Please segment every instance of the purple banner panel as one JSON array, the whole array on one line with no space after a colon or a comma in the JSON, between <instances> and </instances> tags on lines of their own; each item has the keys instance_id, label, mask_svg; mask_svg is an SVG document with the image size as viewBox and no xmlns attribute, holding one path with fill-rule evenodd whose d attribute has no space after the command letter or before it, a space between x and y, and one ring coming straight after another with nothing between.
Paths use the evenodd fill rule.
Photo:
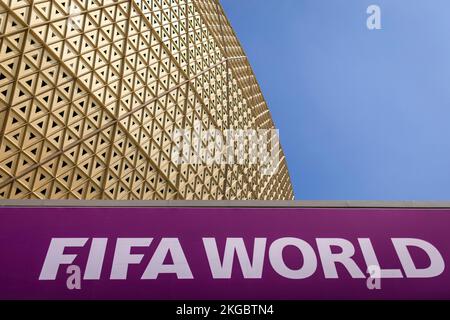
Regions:
<instances>
[{"instance_id":1,"label":"purple banner panel","mask_svg":"<svg viewBox=\"0 0 450 320\"><path fill-rule=\"evenodd\" d=\"M119 299L186 300L249 299L253 300L304 299L450 299L450 209L270 208L51 208L13 208L1 207L0 212L0 299Z\"/></svg>"}]
</instances>

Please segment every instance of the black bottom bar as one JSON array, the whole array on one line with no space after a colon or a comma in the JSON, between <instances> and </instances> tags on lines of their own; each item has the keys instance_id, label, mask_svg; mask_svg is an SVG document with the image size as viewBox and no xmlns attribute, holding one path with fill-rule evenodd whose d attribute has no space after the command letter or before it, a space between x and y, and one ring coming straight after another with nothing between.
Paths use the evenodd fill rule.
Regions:
<instances>
[{"instance_id":1,"label":"black bottom bar","mask_svg":"<svg viewBox=\"0 0 450 320\"><path fill-rule=\"evenodd\" d=\"M408 316L422 316L426 319L433 319L441 315L446 314L450 306L450 301L150 301L74 301L68 302L64 301L1 301L0 305L3 315L8 312L16 318L22 315L26 320L31 311L32 318L42 316L46 318L64 319L68 316L80 319L125 319L129 320L136 319L142 320L153 319L266 319L326 319L345 318L364 319L368 317L372 319L380 319L391 318L397 310L403 320Z\"/></svg>"}]
</instances>

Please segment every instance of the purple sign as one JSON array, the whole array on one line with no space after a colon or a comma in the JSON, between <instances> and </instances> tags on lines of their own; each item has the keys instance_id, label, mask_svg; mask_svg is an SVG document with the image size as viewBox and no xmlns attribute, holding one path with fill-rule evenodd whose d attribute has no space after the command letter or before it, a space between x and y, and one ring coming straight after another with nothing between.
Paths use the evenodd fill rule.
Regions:
<instances>
[{"instance_id":1,"label":"purple sign","mask_svg":"<svg viewBox=\"0 0 450 320\"><path fill-rule=\"evenodd\" d=\"M386 209L328 208L56 208L21 208L1 207L0 212L0 299L110 299L205 300L228 299L232 300L301 299L450 299L450 209Z\"/></svg>"}]
</instances>

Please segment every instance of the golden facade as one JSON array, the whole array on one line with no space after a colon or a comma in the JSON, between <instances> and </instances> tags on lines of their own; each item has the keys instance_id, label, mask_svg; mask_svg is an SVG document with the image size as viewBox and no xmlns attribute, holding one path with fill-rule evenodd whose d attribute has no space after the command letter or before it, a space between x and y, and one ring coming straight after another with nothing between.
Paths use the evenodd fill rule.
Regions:
<instances>
[{"instance_id":1,"label":"golden facade","mask_svg":"<svg viewBox=\"0 0 450 320\"><path fill-rule=\"evenodd\" d=\"M218 1L214 0L138 0L132 1L104 0L0 0L0 199L42 199L203 200L292 200L293 192L283 152L279 150L279 168L276 175L263 176L256 166L229 165L175 164L171 158L174 130L193 126L194 122L201 122L205 127L255 129L270 129L274 127L268 108L246 57Z\"/></svg>"}]
</instances>

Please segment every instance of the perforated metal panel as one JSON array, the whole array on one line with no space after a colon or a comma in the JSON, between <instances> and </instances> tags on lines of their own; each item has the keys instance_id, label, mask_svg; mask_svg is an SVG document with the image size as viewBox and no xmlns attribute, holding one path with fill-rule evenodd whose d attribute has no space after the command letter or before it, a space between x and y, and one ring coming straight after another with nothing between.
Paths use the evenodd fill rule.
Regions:
<instances>
[{"instance_id":1,"label":"perforated metal panel","mask_svg":"<svg viewBox=\"0 0 450 320\"><path fill-rule=\"evenodd\" d=\"M280 164L278 173L272 176L262 176L258 165L228 165L176 164L171 157L174 146L173 135L175 129L192 128L198 120L206 127L225 129L273 128L271 117L248 61L219 3L211 0L157 0L128 1L98 0L36 1L0 0L0 199L37 199L200 200L293 199L293 192L284 156L280 148Z\"/></svg>"}]
</instances>

